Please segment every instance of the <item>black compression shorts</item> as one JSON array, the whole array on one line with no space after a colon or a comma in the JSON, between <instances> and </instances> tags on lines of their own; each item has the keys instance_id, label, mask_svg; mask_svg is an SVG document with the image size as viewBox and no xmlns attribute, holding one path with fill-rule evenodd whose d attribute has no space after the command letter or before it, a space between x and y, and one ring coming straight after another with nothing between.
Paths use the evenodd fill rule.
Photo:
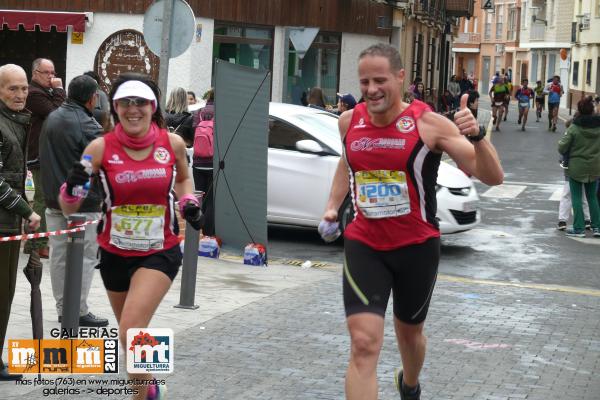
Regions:
<instances>
[{"instance_id":1,"label":"black compression shorts","mask_svg":"<svg viewBox=\"0 0 600 400\"><path fill-rule=\"evenodd\" d=\"M440 253L440 238L432 238L423 243L404 247L389 251L378 251L358 241L344 239L345 257L343 284L343 293L346 316L363 312L369 312L384 316L391 290L393 294L394 314L401 321L410 324L419 324L425 320L437 275Z\"/></svg>"},{"instance_id":2,"label":"black compression shorts","mask_svg":"<svg viewBox=\"0 0 600 400\"><path fill-rule=\"evenodd\" d=\"M131 278L136 270L141 267L161 271L173 282L178 272L182 262L182 254L179 244L169 249L146 256L136 257L125 257L113 254L101 248L99 249L100 255L100 262L96 268L100 269L100 273L105 287L108 290L118 292L124 292L129 290Z\"/></svg>"}]
</instances>

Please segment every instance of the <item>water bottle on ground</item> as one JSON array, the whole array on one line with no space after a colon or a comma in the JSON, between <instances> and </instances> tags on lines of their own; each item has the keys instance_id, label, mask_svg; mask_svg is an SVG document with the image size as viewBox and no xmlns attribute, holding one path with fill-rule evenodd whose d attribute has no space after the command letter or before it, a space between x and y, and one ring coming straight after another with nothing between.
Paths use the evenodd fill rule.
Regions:
<instances>
[{"instance_id":1,"label":"water bottle on ground","mask_svg":"<svg viewBox=\"0 0 600 400\"><path fill-rule=\"evenodd\" d=\"M82 197L82 198L86 197L89 191L90 184L88 180L84 185L80 185L73 187L72 192L73 196ZM84 167L86 172L91 176L93 171L92 164L92 156L87 154L82 157L80 162Z\"/></svg>"}]
</instances>

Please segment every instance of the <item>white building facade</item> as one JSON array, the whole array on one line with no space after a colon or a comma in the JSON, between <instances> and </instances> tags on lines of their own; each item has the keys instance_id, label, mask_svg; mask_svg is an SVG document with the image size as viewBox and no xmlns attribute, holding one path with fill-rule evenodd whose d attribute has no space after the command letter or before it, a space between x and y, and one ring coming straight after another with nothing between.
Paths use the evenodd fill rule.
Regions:
<instances>
[{"instance_id":1,"label":"white building facade","mask_svg":"<svg viewBox=\"0 0 600 400\"><path fill-rule=\"evenodd\" d=\"M571 61L571 23L573 19L573 12L574 0L523 0L521 10L520 48L529 49L528 62L530 66L530 74L529 81L534 84L538 79L545 83L555 75L559 75L566 95L569 89L569 72ZM561 106L566 106L568 95L561 97Z\"/></svg>"}]
</instances>

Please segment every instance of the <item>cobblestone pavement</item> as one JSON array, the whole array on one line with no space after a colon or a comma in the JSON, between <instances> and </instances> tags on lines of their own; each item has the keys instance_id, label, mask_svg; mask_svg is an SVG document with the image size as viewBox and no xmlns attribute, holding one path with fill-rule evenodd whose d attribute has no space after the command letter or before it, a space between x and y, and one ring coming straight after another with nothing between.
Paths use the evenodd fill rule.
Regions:
<instances>
[{"instance_id":1,"label":"cobblestone pavement","mask_svg":"<svg viewBox=\"0 0 600 400\"><path fill-rule=\"evenodd\" d=\"M250 268L231 261L203 261L199 270L197 303L201 309L194 311L174 309L179 293L177 280L150 326L175 329L175 374L166 375L169 399L236 400L343 399L344 375L348 358L349 342L342 305L340 265L323 270L276 265L266 268ZM600 290L523 285L440 276L427 319L428 352L421 378L423 389L422 399L535 399L542 400L565 399L598 400L600 392ZM398 399L393 382L393 370L400 366L389 308L385 329L385 338L379 364L380 399ZM0 399L29 399L98 399L108 397L100 395L43 395L42 388L1 383ZM94 283L94 311L109 316L98 278ZM19 326L27 324L26 303L19 305L11 320ZM47 282L43 288L47 320L53 321L51 292ZM8 337L25 337L24 328L13 328ZM19 291L26 291L22 278ZM47 322L48 329L57 323ZM121 355L121 372L125 369ZM94 389L102 386L89 384Z\"/></svg>"},{"instance_id":2,"label":"cobblestone pavement","mask_svg":"<svg viewBox=\"0 0 600 400\"><path fill-rule=\"evenodd\" d=\"M426 329L429 340L427 357L422 375L423 399L600 399L600 297L510 286L445 281L442 277L434 294ZM201 330L194 328L185 332L178 346L178 373L168 378L169 390L177 398L190 398L211 399L343 399L343 380L349 345L341 303L341 285L336 275L317 283L283 291L206 322ZM396 348L392 322L388 317L385 330L385 339L378 369L381 399L398 399L393 384L393 370L401 364Z\"/></svg>"}]
</instances>

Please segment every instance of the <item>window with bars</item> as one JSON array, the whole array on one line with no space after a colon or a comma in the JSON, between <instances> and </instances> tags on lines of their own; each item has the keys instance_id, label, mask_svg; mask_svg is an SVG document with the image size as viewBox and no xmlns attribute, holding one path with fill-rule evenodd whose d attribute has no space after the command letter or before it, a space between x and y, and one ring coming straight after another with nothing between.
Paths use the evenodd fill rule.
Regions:
<instances>
[{"instance_id":1,"label":"window with bars","mask_svg":"<svg viewBox=\"0 0 600 400\"><path fill-rule=\"evenodd\" d=\"M587 85L591 85L592 66L592 59L588 59L587 61L586 59L586 83Z\"/></svg>"},{"instance_id":2,"label":"window with bars","mask_svg":"<svg viewBox=\"0 0 600 400\"><path fill-rule=\"evenodd\" d=\"M423 55L423 35L420 33L415 34L415 42L413 48L413 52L412 79L414 80L416 77L421 76Z\"/></svg>"},{"instance_id":3,"label":"window with bars","mask_svg":"<svg viewBox=\"0 0 600 400\"><path fill-rule=\"evenodd\" d=\"M503 7L499 5L496 9L496 27L495 38L501 40L503 37Z\"/></svg>"},{"instance_id":4,"label":"window with bars","mask_svg":"<svg viewBox=\"0 0 600 400\"><path fill-rule=\"evenodd\" d=\"M516 40L517 22L517 10L514 6L509 9L508 21L507 34L507 40L512 41Z\"/></svg>"},{"instance_id":5,"label":"window with bars","mask_svg":"<svg viewBox=\"0 0 600 400\"><path fill-rule=\"evenodd\" d=\"M428 50L427 75L427 80L428 88L432 88L434 85L434 69L435 63L436 45L436 41L434 38L430 38L429 43Z\"/></svg>"}]
</instances>

